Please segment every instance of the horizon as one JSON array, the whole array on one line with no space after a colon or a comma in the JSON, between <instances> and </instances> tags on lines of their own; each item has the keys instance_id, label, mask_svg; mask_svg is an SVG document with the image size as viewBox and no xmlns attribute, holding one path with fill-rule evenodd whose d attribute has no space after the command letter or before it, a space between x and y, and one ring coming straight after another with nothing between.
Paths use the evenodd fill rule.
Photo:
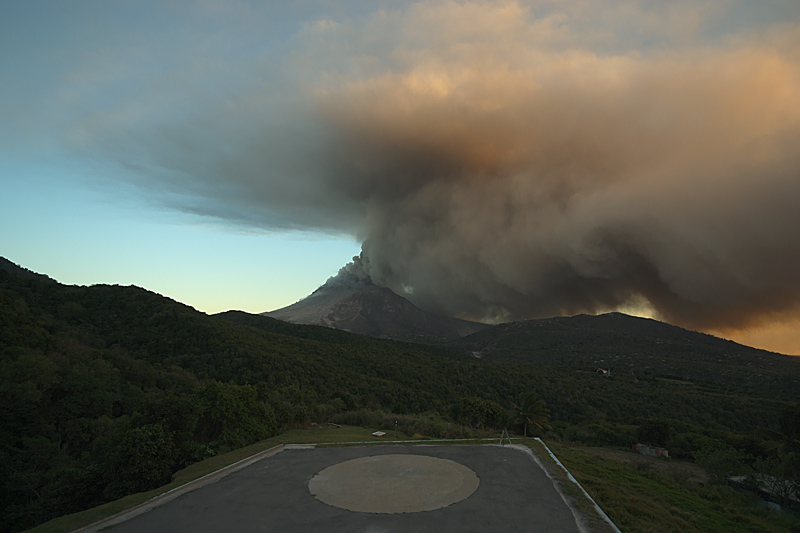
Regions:
<instances>
[{"instance_id":1,"label":"horizon","mask_svg":"<svg viewBox=\"0 0 800 533\"><path fill-rule=\"evenodd\" d=\"M642 316L780 353L800 355L800 179L800 3L696 0L665 4L649 0L581 2L525 1L313 2L276 6L242 0L220 3L183 0L175 3L85 0L67 3L53 1L5 4L0 19L0 74L3 86L0 131L0 256L68 285L115 284L140 286L210 314L235 309L257 313L283 308L306 297L347 266L434 314L494 322L520 317L573 316L617 311Z\"/></svg>"},{"instance_id":2,"label":"horizon","mask_svg":"<svg viewBox=\"0 0 800 533\"><path fill-rule=\"evenodd\" d=\"M482 322L491 326L520 321L544 320L558 318L568 318L580 316L601 316L609 314L620 314L631 317L658 321L672 326L676 325L661 321L656 318L626 313L622 311L608 311L594 314L590 313L580 313L573 315L559 315L550 317L528 318L521 318L505 322L491 323ZM183 305L186 305L198 311L210 316L217 314L233 311L239 311L248 313L261 315L281 310L282 308L259 312L255 312L232 308L211 312L200 309L187 303L152 290L150 288L133 284L126 285L136 287L155 293L165 298L169 298ZM729 338L712 333L692 330L689 328L682 328L699 333L705 333L726 340L754 348L761 349L781 355L796 357L800 357L800 354L785 353L749 345L740 342ZM44 275L58 283L65 285L75 285L64 283L46 274L32 270L0 255L0 259L5 259L16 266L35 274ZM293 305L307 298L319 289L327 285L336 276L331 276L328 280L317 288L313 292L285 307ZM83 284L83 286L106 285L120 285L122 284L104 283ZM322 327L333 327L331 326L319 326Z\"/></svg>"}]
</instances>

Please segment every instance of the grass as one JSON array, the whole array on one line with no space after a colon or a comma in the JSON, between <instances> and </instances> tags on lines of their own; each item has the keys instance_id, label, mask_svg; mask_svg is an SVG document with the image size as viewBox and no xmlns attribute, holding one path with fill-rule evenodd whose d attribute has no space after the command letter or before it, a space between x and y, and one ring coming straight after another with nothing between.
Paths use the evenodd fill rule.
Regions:
<instances>
[{"instance_id":1,"label":"grass","mask_svg":"<svg viewBox=\"0 0 800 533\"><path fill-rule=\"evenodd\" d=\"M614 530L596 510L594 505L579 488L569 478L566 472L555 462L541 443L531 439L525 439L524 444L529 447L544 465L550 476L554 479L560 491L567 499L572 507L577 509L583 520L584 526L593 533L609 533Z\"/></svg>"},{"instance_id":2,"label":"grass","mask_svg":"<svg viewBox=\"0 0 800 533\"><path fill-rule=\"evenodd\" d=\"M553 452L622 531L650 533L663 532L775 532L800 531L800 522L785 514L773 512L757 506L755 498L727 487L716 486L706 487L677 480L663 472L636 466L619 461L597 458L569 446L547 443Z\"/></svg>"}]
</instances>

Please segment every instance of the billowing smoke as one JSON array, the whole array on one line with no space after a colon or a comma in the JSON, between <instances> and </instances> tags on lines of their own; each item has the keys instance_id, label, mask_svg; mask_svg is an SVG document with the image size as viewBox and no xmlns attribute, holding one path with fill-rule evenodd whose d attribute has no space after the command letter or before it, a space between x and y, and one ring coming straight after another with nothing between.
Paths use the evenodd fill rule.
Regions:
<instances>
[{"instance_id":1,"label":"billowing smoke","mask_svg":"<svg viewBox=\"0 0 800 533\"><path fill-rule=\"evenodd\" d=\"M703 10L656 13L642 9L617 12L627 27L592 27L590 15L551 10L542 13L515 3L436 3L377 13L355 21L317 21L298 36L297 49L269 75L254 71L255 81L229 99L187 98L180 114L161 127L141 118L109 133L104 112L86 118L74 132L75 138L102 137L106 153L123 162L146 160L148 186L173 191L171 201L180 208L253 226L348 232L364 240L357 268L374 281L409 295L422 308L466 318L499 320L636 307L676 323L697 328L737 328L798 311L800 298L800 26L788 22L751 33L740 31L705 41L701 32ZM656 32L667 25L670 37Z\"/></svg>"},{"instance_id":2,"label":"billowing smoke","mask_svg":"<svg viewBox=\"0 0 800 533\"><path fill-rule=\"evenodd\" d=\"M340 268L338 272L335 276L331 276L318 290L336 289L344 289L354 291L369 289L375 287L369 274L363 267L363 263L360 257L354 257L353 261Z\"/></svg>"},{"instance_id":3,"label":"billowing smoke","mask_svg":"<svg viewBox=\"0 0 800 533\"><path fill-rule=\"evenodd\" d=\"M558 57L552 65L542 58L531 71L509 72L505 64L452 75L459 81L437 93L417 92L411 79L383 81L346 88L322 101L327 118L342 133L336 152L349 158L336 171L368 191L364 257L374 280L394 287L413 286L418 304L447 312L479 317L487 315L538 316L613 308L642 298L668 320L704 327L744 323L754 316L793 307L800 296L800 149L800 89L797 66L768 51L739 50L705 58L636 61L577 56L565 73Z\"/></svg>"}]
</instances>

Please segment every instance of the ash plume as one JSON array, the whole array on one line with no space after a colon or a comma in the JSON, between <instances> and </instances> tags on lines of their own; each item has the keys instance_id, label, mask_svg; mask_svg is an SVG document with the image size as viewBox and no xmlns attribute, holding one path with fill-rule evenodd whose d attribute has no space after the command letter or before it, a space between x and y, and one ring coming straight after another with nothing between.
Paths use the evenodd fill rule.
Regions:
<instances>
[{"instance_id":1,"label":"ash plume","mask_svg":"<svg viewBox=\"0 0 800 533\"><path fill-rule=\"evenodd\" d=\"M795 19L706 39L702 31L720 4L683 2L667 7L634 1L624 13L608 8L603 24L593 24L590 15L552 3L422 2L352 20L320 20L304 28L292 57L268 74L259 74L231 101L187 97L174 124L167 126L141 119L108 132L105 111L83 118L74 137L102 139L103 153L120 162L135 160L157 170L133 178L145 188L171 192L170 203L178 208L250 226L350 233L363 240L362 255L342 272L403 292L423 309L462 318L500 320L637 307L676 324L698 329L747 327L780 316L797 316L800 298L800 26Z\"/></svg>"},{"instance_id":2,"label":"ash plume","mask_svg":"<svg viewBox=\"0 0 800 533\"><path fill-rule=\"evenodd\" d=\"M369 274L363 267L362 260L360 257L354 257L352 261L341 268L336 275L331 277L311 295L321 293L331 289L344 289L354 291L369 289L375 287Z\"/></svg>"}]
</instances>

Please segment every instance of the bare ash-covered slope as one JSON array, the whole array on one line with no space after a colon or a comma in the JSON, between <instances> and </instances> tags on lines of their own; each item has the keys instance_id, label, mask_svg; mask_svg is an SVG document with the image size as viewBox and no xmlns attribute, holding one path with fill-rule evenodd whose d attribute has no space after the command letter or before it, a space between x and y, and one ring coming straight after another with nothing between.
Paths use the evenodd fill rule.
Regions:
<instances>
[{"instance_id":1,"label":"bare ash-covered slope","mask_svg":"<svg viewBox=\"0 0 800 533\"><path fill-rule=\"evenodd\" d=\"M333 277L307 297L292 305L274 311L262 313L263 315L297 324L320 325L374 337L421 342L439 342L455 339L478 331L489 326L484 324L434 315L421 310L405 298L384 287L377 286L370 280L343 269L337 276Z\"/></svg>"}]
</instances>

